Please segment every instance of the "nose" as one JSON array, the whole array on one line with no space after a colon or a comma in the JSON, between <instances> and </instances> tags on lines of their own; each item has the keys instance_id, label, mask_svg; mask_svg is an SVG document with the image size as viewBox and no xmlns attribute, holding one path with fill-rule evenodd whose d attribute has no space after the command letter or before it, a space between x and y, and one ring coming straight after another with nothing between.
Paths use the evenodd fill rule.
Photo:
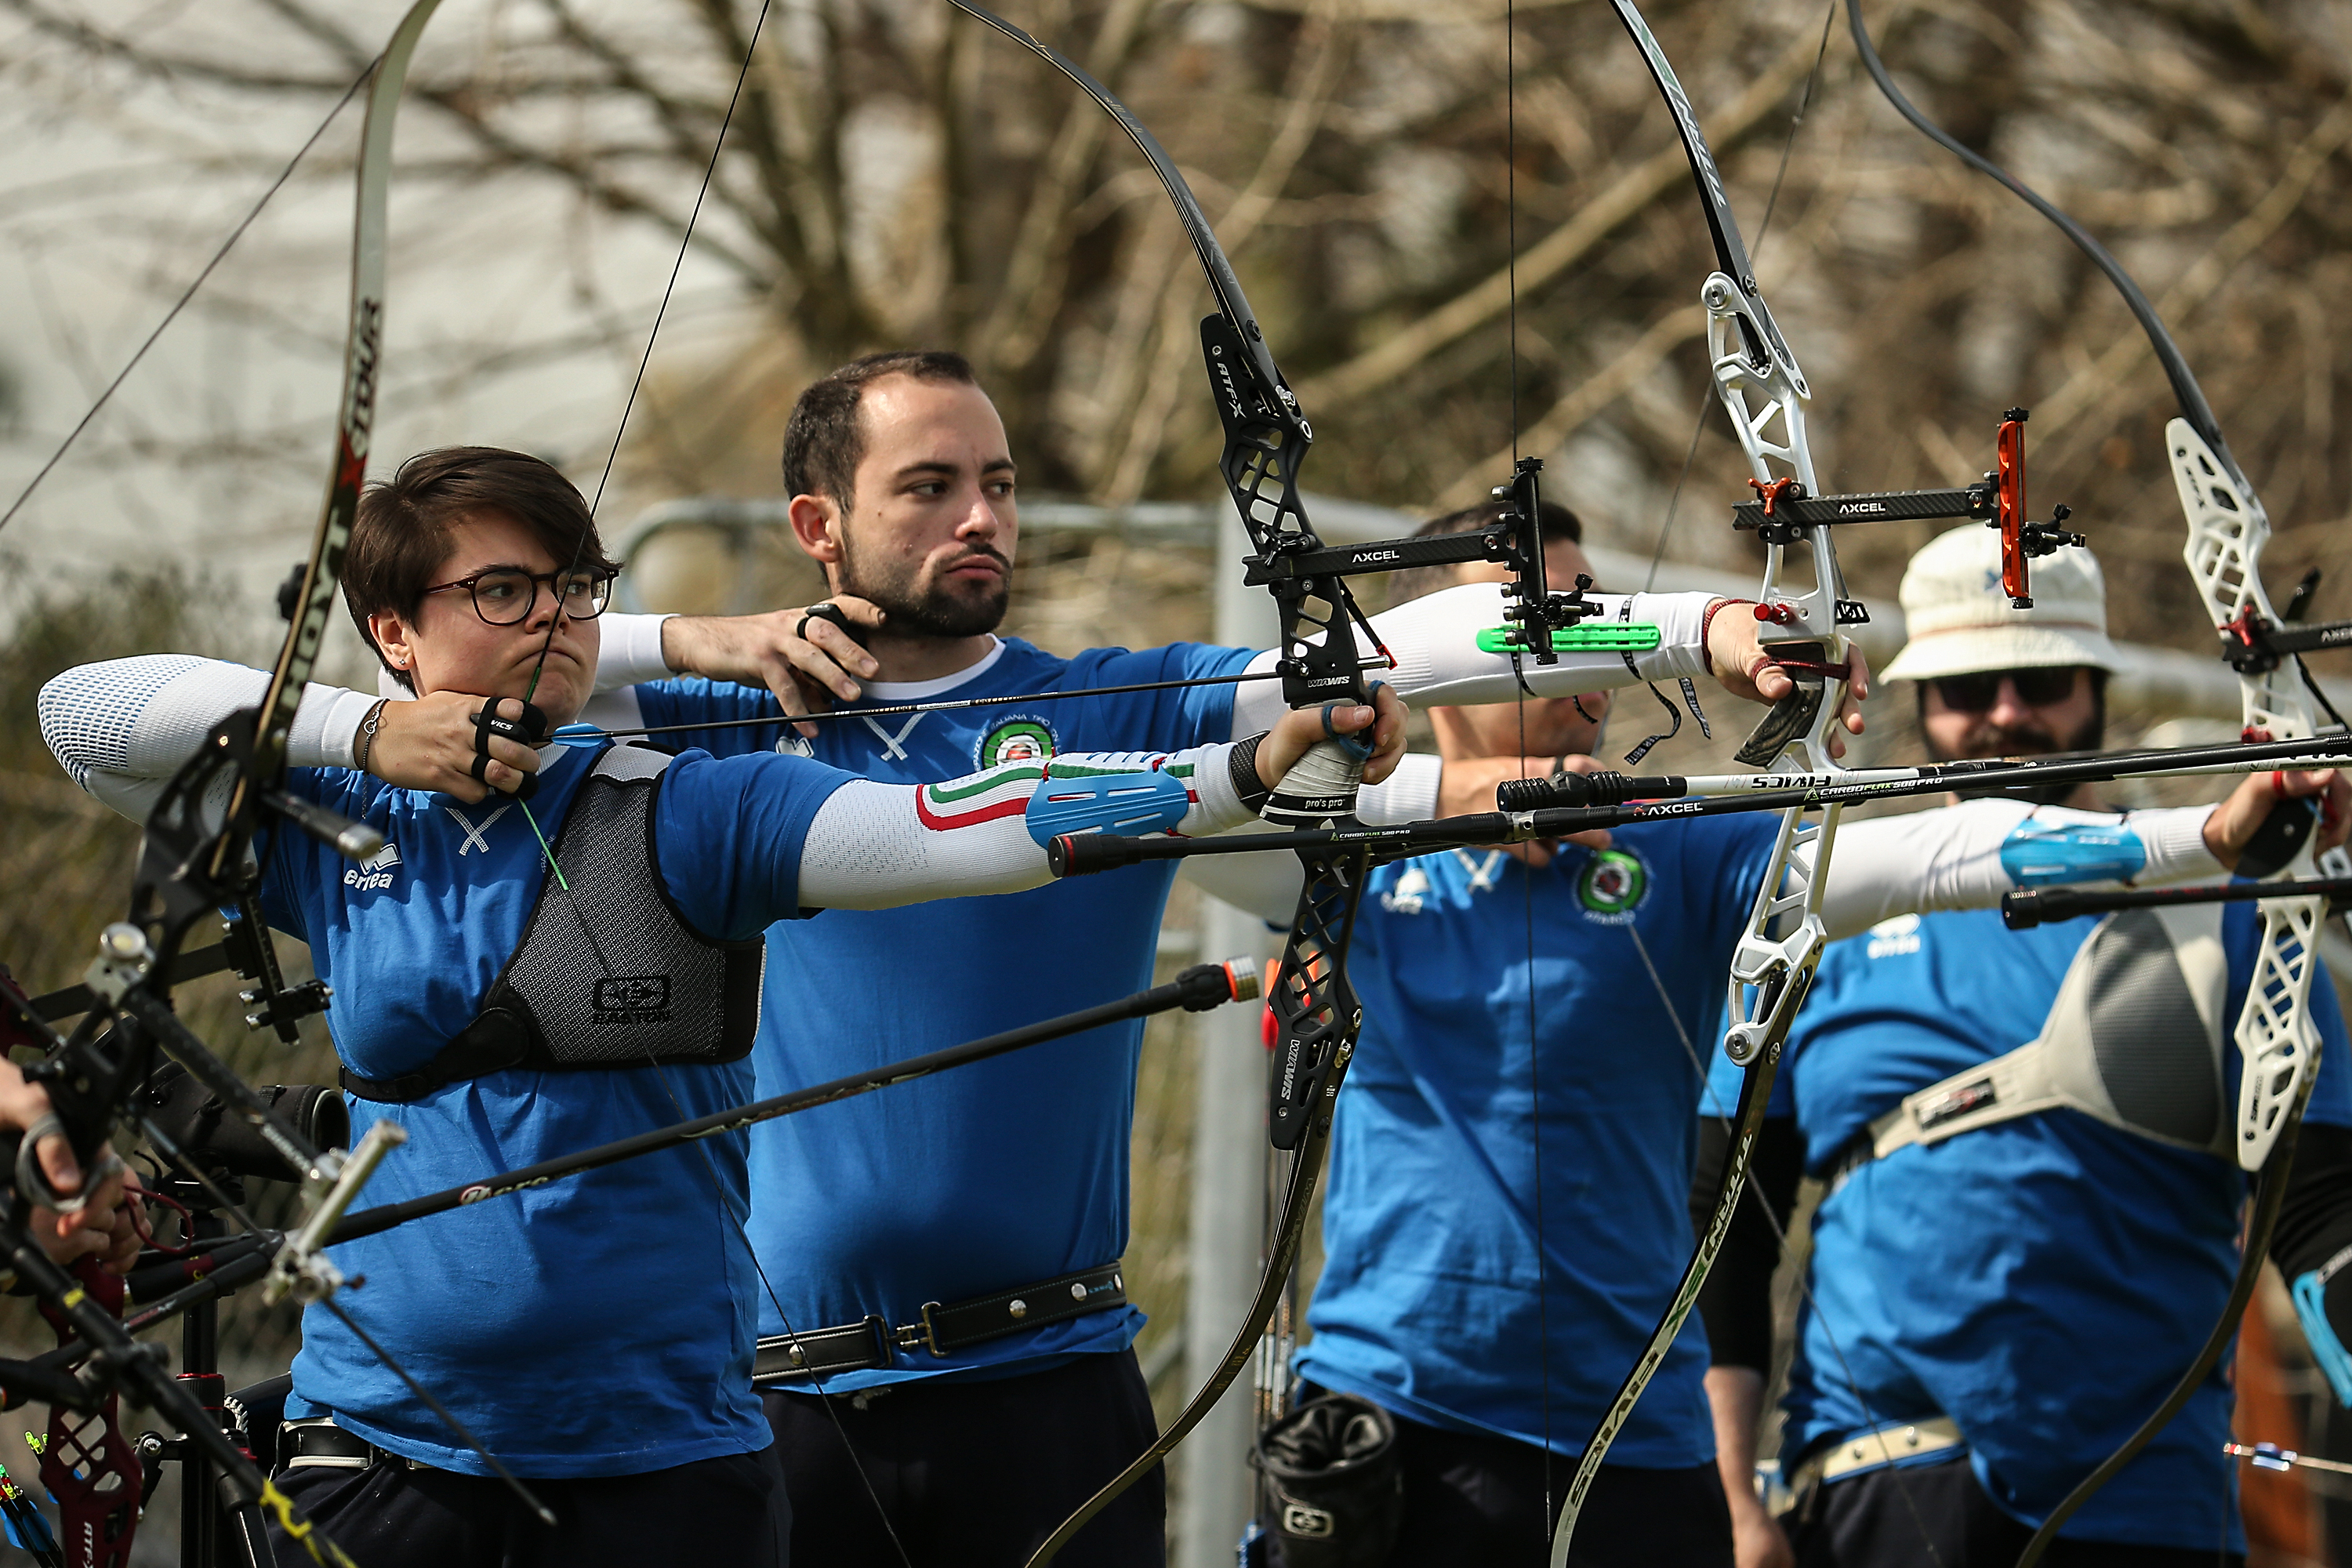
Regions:
<instances>
[{"instance_id":1,"label":"nose","mask_svg":"<svg viewBox=\"0 0 2352 1568\"><path fill-rule=\"evenodd\" d=\"M573 617L564 613L561 595L552 582L533 584L533 597L530 615L526 618L526 628L531 635L544 637L560 622L568 626Z\"/></svg>"},{"instance_id":2,"label":"nose","mask_svg":"<svg viewBox=\"0 0 2352 1568\"><path fill-rule=\"evenodd\" d=\"M1992 707L1987 716L1990 722L2000 728L2013 728L2031 720L2032 710L2021 698L2017 689L2013 678L2004 673Z\"/></svg>"},{"instance_id":3,"label":"nose","mask_svg":"<svg viewBox=\"0 0 2352 1568\"><path fill-rule=\"evenodd\" d=\"M984 487L976 487L956 530L957 537L969 542L991 544L1010 534L1017 524L1011 499L992 497Z\"/></svg>"}]
</instances>

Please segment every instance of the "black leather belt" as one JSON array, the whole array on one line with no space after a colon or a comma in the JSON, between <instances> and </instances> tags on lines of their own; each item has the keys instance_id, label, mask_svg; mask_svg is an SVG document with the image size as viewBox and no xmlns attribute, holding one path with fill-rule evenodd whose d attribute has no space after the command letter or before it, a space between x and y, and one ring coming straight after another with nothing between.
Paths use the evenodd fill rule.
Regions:
<instances>
[{"instance_id":1,"label":"black leather belt","mask_svg":"<svg viewBox=\"0 0 2352 1568\"><path fill-rule=\"evenodd\" d=\"M312 1468L364 1469L379 1464L396 1466L411 1469L430 1469L434 1467L381 1448L337 1426L331 1415L285 1421L280 1427L278 1450L280 1469Z\"/></svg>"},{"instance_id":2,"label":"black leather belt","mask_svg":"<svg viewBox=\"0 0 2352 1568\"><path fill-rule=\"evenodd\" d=\"M952 1303L925 1302L919 1321L894 1328L878 1313L858 1322L762 1338L757 1343L753 1386L763 1387L793 1379L890 1366L900 1350L923 1349L942 1359L966 1347L1023 1331L1127 1304L1120 1264L1115 1263Z\"/></svg>"}]
</instances>

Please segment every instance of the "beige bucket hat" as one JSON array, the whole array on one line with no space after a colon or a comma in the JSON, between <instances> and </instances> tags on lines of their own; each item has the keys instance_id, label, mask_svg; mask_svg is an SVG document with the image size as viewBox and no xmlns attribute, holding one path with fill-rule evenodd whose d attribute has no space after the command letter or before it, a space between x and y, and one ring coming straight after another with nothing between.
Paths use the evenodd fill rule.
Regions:
<instances>
[{"instance_id":1,"label":"beige bucket hat","mask_svg":"<svg viewBox=\"0 0 2352 1568\"><path fill-rule=\"evenodd\" d=\"M2032 562L2032 609L2012 610L2001 586L1999 531L1982 524L1969 524L1940 535L1912 557L1898 590L1909 640L1882 675L1885 679L1921 680L1979 671L2077 665L2116 669L2119 656L2106 635L2104 576L2095 559L2086 548L2070 547Z\"/></svg>"}]
</instances>

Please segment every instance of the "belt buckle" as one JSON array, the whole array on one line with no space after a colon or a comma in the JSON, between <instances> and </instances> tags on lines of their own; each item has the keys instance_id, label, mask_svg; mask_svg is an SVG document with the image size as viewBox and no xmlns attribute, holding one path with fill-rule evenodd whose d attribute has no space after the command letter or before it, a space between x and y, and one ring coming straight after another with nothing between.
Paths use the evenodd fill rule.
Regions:
<instances>
[{"instance_id":1,"label":"belt buckle","mask_svg":"<svg viewBox=\"0 0 2352 1568\"><path fill-rule=\"evenodd\" d=\"M910 1348L919 1343L935 1358L946 1359L950 1353L940 1347L937 1335L937 1326L933 1319L934 1310L943 1308L943 1303L933 1300L924 1303L920 1310L920 1323L900 1331L900 1343Z\"/></svg>"}]
</instances>

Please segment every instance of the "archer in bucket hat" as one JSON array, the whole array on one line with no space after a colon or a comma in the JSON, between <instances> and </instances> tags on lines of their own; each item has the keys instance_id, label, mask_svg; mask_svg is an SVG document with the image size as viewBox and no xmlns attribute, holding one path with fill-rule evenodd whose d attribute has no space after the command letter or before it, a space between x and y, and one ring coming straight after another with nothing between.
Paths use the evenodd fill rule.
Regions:
<instances>
[{"instance_id":1,"label":"archer in bucket hat","mask_svg":"<svg viewBox=\"0 0 2352 1568\"><path fill-rule=\"evenodd\" d=\"M2076 1483L2099 1466L2192 1360L2230 1297L2245 1188L2234 1163L2234 1006L2263 963L2252 905L2115 912L2011 931L1997 912L1945 905L1829 942L1783 1050L1752 1153L1750 1193L1702 1294L1718 1448L1740 1561L1831 1568L2009 1568ZM1917 682L1921 736L1937 761L2041 754L2100 745L2105 679L2121 661L2107 637L2101 572L2080 548L2035 563L2032 610L2009 607L1993 531L1973 525L1942 534L1914 556L1899 590L1910 639L1885 673ZM2215 1460L2231 1430L2231 1391L2210 1376L2107 1487L2073 1514L2053 1562L2177 1568L2245 1560L2233 1471ZM2297 1317L2315 1348L2352 1341L2352 1269L2326 1270L2352 1240L2352 1083L2334 987L2315 985L2310 1019L2323 1045L2294 1170L2269 1255L2296 1289ZM2188 815L2113 808L2084 784L1870 822L1864 827L2007 812L1997 842L1973 851L2030 883L2100 876L2152 885L2186 879ZM1778 1462L1791 1506L1770 1519L1748 1485L1774 1362L1770 1307L1782 1240L1762 1216L1790 1212L1806 1173L1829 1175L1800 1268L1806 1302L1786 1373ZM2322 773L2250 775L2197 828L2218 866L2228 820L2267 819L2279 795L2324 793L2323 845L2344 834L2352 789ZM1702 1121L1693 1204L1701 1214L1733 1145L1729 1123ZM1738 1104L1739 1071L1718 1056L1703 1110ZM1830 889L1856 875L1843 836ZM2352 1370L2335 1386L2352 1405Z\"/></svg>"},{"instance_id":2,"label":"archer in bucket hat","mask_svg":"<svg viewBox=\"0 0 2352 1568\"><path fill-rule=\"evenodd\" d=\"M2104 576L2088 548L2069 549L2035 564L2033 608L2013 609L2001 585L1999 534L1981 525L1967 525L1943 533L1913 556L1899 590L1909 638L1884 677L1918 682L1920 723L1930 754L1937 761L2096 749L2104 740L2105 681L2119 661L2106 632Z\"/></svg>"},{"instance_id":3,"label":"archer in bucket hat","mask_svg":"<svg viewBox=\"0 0 2352 1568\"><path fill-rule=\"evenodd\" d=\"M2111 671L2117 668L2116 651L2107 637L2104 574L2088 548L2069 549L2035 563L2033 608L2011 609L2001 584L1999 533L1982 525L1967 525L1943 533L1912 557L1899 589L1909 641L1884 673L1886 678L1925 680L1946 675L2016 668L2083 666Z\"/></svg>"}]
</instances>

